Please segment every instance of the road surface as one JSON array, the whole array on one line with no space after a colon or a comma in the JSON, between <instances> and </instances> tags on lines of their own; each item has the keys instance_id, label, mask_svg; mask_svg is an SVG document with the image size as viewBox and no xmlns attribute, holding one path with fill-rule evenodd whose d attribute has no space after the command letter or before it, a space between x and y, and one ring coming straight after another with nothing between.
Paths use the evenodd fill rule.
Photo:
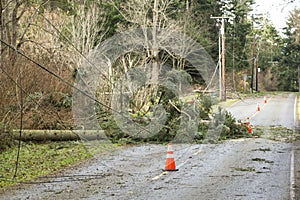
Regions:
<instances>
[{"instance_id":1,"label":"road surface","mask_svg":"<svg viewBox=\"0 0 300 200\"><path fill-rule=\"evenodd\" d=\"M299 148L289 141L289 135L282 135L277 139L269 139L268 137L239 139L226 141L220 144L199 144L195 145L181 144L173 144L174 156L178 171L174 172L163 172L167 149L167 145L146 145L125 147L100 155L86 163L68 170L54 177L46 177L38 179L30 183L19 185L0 194L0 199L169 199L247 199L279 199L284 200L297 199L297 184L298 154ZM242 120L249 117L252 124L263 126L281 126L294 129L295 119L294 109L295 99L294 94L268 96L268 103L261 107L261 112L256 112L257 101L262 99L249 99L235 103L228 110Z\"/></svg>"},{"instance_id":2,"label":"road surface","mask_svg":"<svg viewBox=\"0 0 300 200\"><path fill-rule=\"evenodd\" d=\"M252 98L241 100L233 104L228 110L230 112L236 117L236 119L244 121L249 117L251 124L258 126L264 126L268 127L273 126L281 126L287 128L292 129L297 126L296 109L296 104L297 102L295 93L284 93L277 95L270 95L266 96L266 104L264 101L265 97L256 98ZM258 104L260 108L260 111L257 111Z\"/></svg>"}]
</instances>

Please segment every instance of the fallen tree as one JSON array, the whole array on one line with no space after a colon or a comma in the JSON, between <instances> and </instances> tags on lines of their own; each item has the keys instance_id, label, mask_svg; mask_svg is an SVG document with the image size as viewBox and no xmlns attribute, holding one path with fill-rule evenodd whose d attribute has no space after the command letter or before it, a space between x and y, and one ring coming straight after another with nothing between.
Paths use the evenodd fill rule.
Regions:
<instances>
[{"instance_id":1,"label":"fallen tree","mask_svg":"<svg viewBox=\"0 0 300 200\"><path fill-rule=\"evenodd\" d=\"M18 140L27 141L44 141L48 140L52 141L56 141L77 140L99 140L107 138L103 130L22 130L21 133L21 138L20 135L20 130L13 130L12 133L13 138Z\"/></svg>"}]
</instances>

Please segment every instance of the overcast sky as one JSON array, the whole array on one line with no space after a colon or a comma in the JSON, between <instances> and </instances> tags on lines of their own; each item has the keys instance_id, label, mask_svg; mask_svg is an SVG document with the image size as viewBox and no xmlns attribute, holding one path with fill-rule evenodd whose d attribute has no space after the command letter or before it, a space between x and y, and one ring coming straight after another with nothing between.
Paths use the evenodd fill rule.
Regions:
<instances>
[{"instance_id":1,"label":"overcast sky","mask_svg":"<svg viewBox=\"0 0 300 200\"><path fill-rule=\"evenodd\" d=\"M288 0L254 0L256 1L256 5L254 7L254 12L256 13L265 14L269 14L271 20L279 32L282 32L282 28L284 28L286 24L286 23L287 18L288 20L289 12L296 8L300 9L300 0L296 0L292 3L287 4L286 1Z\"/></svg>"}]
</instances>

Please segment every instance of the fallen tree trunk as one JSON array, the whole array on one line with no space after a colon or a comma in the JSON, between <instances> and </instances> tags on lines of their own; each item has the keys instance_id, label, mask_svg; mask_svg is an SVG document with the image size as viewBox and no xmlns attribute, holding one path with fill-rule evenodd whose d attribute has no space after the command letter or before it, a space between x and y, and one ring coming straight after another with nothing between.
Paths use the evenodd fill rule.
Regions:
<instances>
[{"instance_id":1,"label":"fallen tree trunk","mask_svg":"<svg viewBox=\"0 0 300 200\"><path fill-rule=\"evenodd\" d=\"M21 138L20 135L20 130L16 129L12 131L12 135L13 139L25 141L58 141L79 140L103 140L107 139L104 130L22 130ZM200 123L209 125L210 121L208 120L201 120ZM236 126L237 125L247 126L247 124L242 122L236 122Z\"/></svg>"},{"instance_id":2,"label":"fallen tree trunk","mask_svg":"<svg viewBox=\"0 0 300 200\"><path fill-rule=\"evenodd\" d=\"M25 141L45 141L49 140L53 141L57 141L78 140L102 140L106 138L105 134L103 130L22 130L21 138L20 136L20 130L13 130L12 133L14 139Z\"/></svg>"}]
</instances>

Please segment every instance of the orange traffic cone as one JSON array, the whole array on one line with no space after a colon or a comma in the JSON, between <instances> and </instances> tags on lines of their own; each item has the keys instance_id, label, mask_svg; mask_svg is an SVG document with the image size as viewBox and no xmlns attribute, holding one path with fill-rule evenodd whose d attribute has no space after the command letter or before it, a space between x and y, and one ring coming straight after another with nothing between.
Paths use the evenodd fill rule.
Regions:
<instances>
[{"instance_id":1,"label":"orange traffic cone","mask_svg":"<svg viewBox=\"0 0 300 200\"><path fill-rule=\"evenodd\" d=\"M260 105L261 104L257 103L257 111L260 111Z\"/></svg>"},{"instance_id":2,"label":"orange traffic cone","mask_svg":"<svg viewBox=\"0 0 300 200\"><path fill-rule=\"evenodd\" d=\"M266 105L267 101L266 96L264 96L264 102Z\"/></svg>"},{"instance_id":3,"label":"orange traffic cone","mask_svg":"<svg viewBox=\"0 0 300 200\"><path fill-rule=\"evenodd\" d=\"M166 171L176 171L179 169L176 169L176 166L173 154L172 145L170 142L168 145L166 160L165 172Z\"/></svg>"},{"instance_id":4,"label":"orange traffic cone","mask_svg":"<svg viewBox=\"0 0 300 200\"><path fill-rule=\"evenodd\" d=\"M253 131L251 125L248 125L247 130L249 134L253 134Z\"/></svg>"},{"instance_id":5,"label":"orange traffic cone","mask_svg":"<svg viewBox=\"0 0 300 200\"><path fill-rule=\"evenodd\" d=\"M248 133L252 134L253 133L252 128L250 124L250 121L249 117L248 117L245 124L246 124Z\"/></svg>"}]
</instances>

